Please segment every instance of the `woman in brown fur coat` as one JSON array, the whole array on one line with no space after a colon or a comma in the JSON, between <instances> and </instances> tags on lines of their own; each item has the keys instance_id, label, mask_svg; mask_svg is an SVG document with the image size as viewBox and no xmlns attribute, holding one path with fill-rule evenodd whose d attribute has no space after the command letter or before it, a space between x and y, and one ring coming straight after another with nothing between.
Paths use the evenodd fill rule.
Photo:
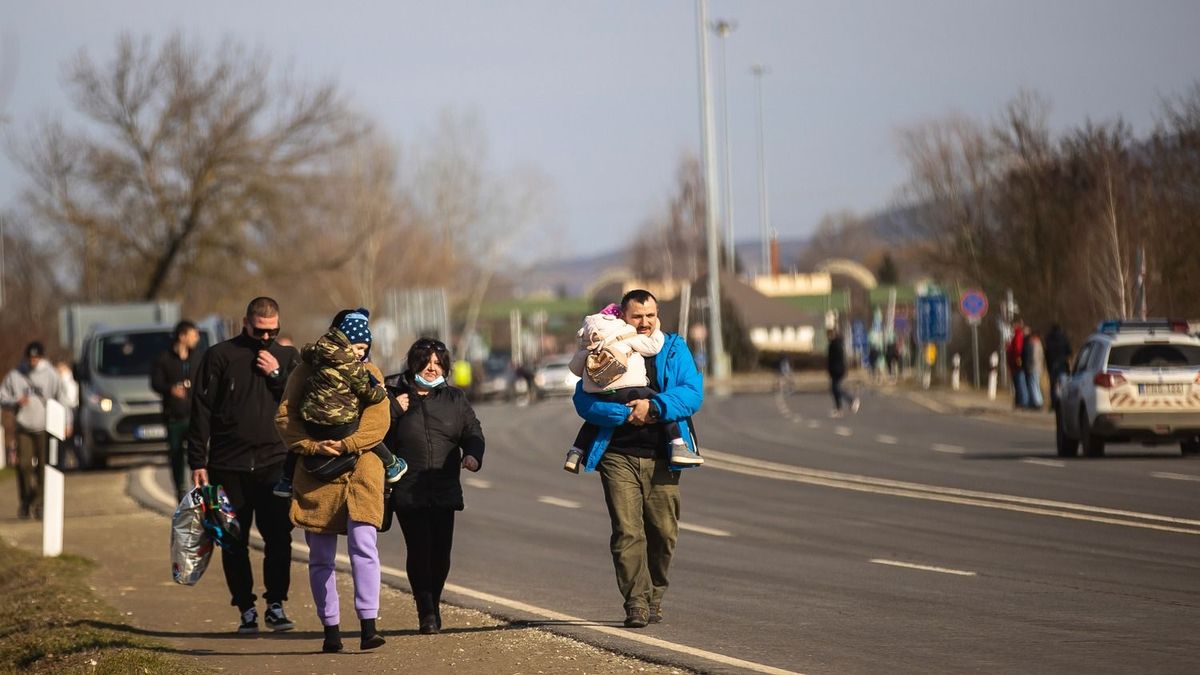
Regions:
<instances>
[{"instance_id":1,"label":"woman in brown fur coat","mask_svg":"<svg viewBox=\"0 0 1200 675\"><path fill-rule=\"evenodd\" d=\"M307 436L300 410L310 367L302 362L291 374L275 418L280 435L291 451L301 455L337 455L351 453L360 456L351 470L329 482L318 481L299 462L295 472L290 516L293 523L303 529L310 549L309 578L318 616L325 628L324 652L341 652L339 602L336 588L335 563L339 535L347 535L355 593L355 608L361 623L361 649L373 649L386 643L376 627L380 601L381 571L376 539L383 517L384 467L378 456L371 451L386 435L390 422L390 404L386 398L363 409L357 431L340 441L317 441ZM367 370L379 382L384 376L374 364L365 363ZM369 331L365 342L352 345L365 357L369 350ZM337 326L344 315L353 310L343 310L331 324Z\"/></svg>"}]
</instances>

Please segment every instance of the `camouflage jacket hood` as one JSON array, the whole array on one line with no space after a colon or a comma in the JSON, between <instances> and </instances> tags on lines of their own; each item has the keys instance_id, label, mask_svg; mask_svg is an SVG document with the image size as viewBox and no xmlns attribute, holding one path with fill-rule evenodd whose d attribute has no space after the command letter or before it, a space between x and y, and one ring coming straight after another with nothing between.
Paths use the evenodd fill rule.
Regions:
<instances>
[{"instance_id":1,"label":"camouflage jacket hood","mask_svg":"<svg viewBox=\"0 0 1200 675\"><path fill-rule=\"evenodd\" d=\"M357 358L346 335L336 328L332 328L315 343L306 345L302 351L302 360L311 368L301 407L301 416L306 421L329 426L348 424L358 419L363 408L382 401L387 395L381 383L371 376L364 363Z\"/></svg>"}]
</instances>

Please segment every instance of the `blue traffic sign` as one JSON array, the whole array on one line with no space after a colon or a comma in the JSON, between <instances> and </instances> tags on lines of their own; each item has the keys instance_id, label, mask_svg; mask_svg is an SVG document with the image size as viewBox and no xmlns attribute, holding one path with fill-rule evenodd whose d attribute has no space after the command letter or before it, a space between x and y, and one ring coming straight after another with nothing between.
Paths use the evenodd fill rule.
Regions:
<instances>
[{"instance_id":1,"label":"blue traffic sign","mask_svg":"<svg viewBox=\"0 0 1200 675\"><path fill-rule=\"evenodd\" d=\"M960 309L963 315L971 322L976 323L982 319L986 314L988 309L988 301L985 294L981 291L976 289L969 289L963 293L960 299Z\"/></svg>"},{"instance_id":2,"label":"blue traffic sign","mask_svg":"<svg viewBox=\"0 0 1200 675\"><path fill-rule=\"evenodd\" d=\"M918 340L923 343L937 343L944 344L950 340L950 318L949 303L946 295L929 295L917 297L917 324Z\"/></svg>"}]
</instances>

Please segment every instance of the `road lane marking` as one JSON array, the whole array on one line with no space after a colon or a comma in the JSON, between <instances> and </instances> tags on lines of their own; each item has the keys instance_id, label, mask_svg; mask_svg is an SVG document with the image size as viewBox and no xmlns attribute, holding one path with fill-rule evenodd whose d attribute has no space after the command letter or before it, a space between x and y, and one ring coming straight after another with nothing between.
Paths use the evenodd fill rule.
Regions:
<instances>
[{"instance_id":1,"label":"road lane marking","mask_svg":"<svg viewBox=\"0 0 1200 675\"><path fill-rule=\"evenodd\" d=\"M569 624L578 629L590 631L701 659L728 666L771 675L802 675L797 672L762 664L653 637L626 629L597 624L593 621L447 582L444 587L449 592L487 604L496 605L540 617L545 620ZM143 467L138 470L138 480L141 486L151 497L167 508L175 505L174 499L153 480L154 467ZM405 571L386 565L380 565L381 572L409 583ZM310 552L304 543L293 542L292 549L304 552L306 559ZM347 568L351 563L347 553L338 553L336 559ZM261 544L261 536L253 530L251 536Z\"/></svg>"},{"instance_id":2,"label":"road lane marking","mask_svg":"<svg viewBox=\"0 0 1200 675\"><path fill-rule=\"evenodd\" d=\"M861 475L819 470L750 458L703 448L707 465L726 471L771 479L825 486L842 489L1048 516L1184 534L1200 535L1200 520L1196 520L1065 502L891 480Z\"/></svg>"},{"instance_id":3,"label":"road lane marking","mask_svg":"<svg viewBox=\"0 0 1200 675\"><path fill-rule=\"evenodd\" d=\"M482 489L489 489L493 484L488 480L477 478L472 476L463 477L463 482L466 486Z\"/></svg>"},{"instance_id":4,"label":"road lane marking","mask_svg":"<svg viewBox=\"0 0 1200 675\"><path fill-rule=\"evenodd\" d=\"M935 572L939 573L963 576L976 576L976 572L916 564L884 559L871 559L869 562L878 564L917 570Z\"/></svg>"},{"instance_id":5,"label":"road lane marking","mask_svg":"<svg viewBox=\"0 0 1200 675\"><path fill-rule=\"evenodd\" d=\"M966 449L961 446L948 444L936 443L932 445L932 450L936 452L951 454L964 454Z\"/></svg>"},{"instance_id":6,"label":"road lane marking","mask_svg":"<svg viewBox=\"0 0 1200 675\"><path fill-rule=\"evenodd\" d=\"M554 506L571 509L577 509L582 507L581 503L576 501L557 498L550 496L540 496L537 500L538 502Z\"/></svg>"},{"instance_id":7,"label":"road lane marking","mask_svg":"<svg viewBox=\"0 0 1200 675\"><path fill-rule=\"evenodd\" d=\"M894 445L898 444L898 438L894 436L884 434L880 434L875 437L876 441L882 444Z\"/></svg>"},{"instance_id":8,"label":"road lane marking","mask_svg":"<svg viewBox=\"0 0 1200 675\"><path fill-rule=\"evenodd\" d=\"M1020 462L1035 465L1062 468L1066 466L1065 462L1059 460L1055 460L1032 458L1025 458L1020 460Z\"/></svg>"},{"instance_id":9,"label":"road lane marking","mask_svg":"<svg viewBox=\"0 0 1200 675\"><path fill-rule=\"evenodd\" d=\"M686 530L717 537L731 537L732 533L728 531L719 529L706 527L683 522L678 522L679 529Z\"/></svg>"},{"instance_id":10,"label":"road lane marking","mask_svg":"<svg viewBox=\"0 0 1200 675\"><path fill-rule=\"evenodd\" d=\"M850 428L843 426L839 426L835 428L835 432L837 435L847 437L852 436L853 432Z\"/></svg>"},{"instance_id":11,"label":"road lane marking","mask_svg":"<svg viewBox=\"0 0 1200 675\"><path fill-rule=\"evenodd\" d=\"M1167 472L1153 472L1150 474L1152 477L1175 480L1192 481L1200 482L1200 476Z\"/></svg>"},{"instance_id":12,"label":"road lane marking","mask_svg":"<svg viewBox=\"0 0 1200 675\"><path fill-rule=\"evenodd\" d=\"M807 422L807 426L812 429L820 428L821 424L818 420L810 420Z\"/></svg>"}]
</instances>

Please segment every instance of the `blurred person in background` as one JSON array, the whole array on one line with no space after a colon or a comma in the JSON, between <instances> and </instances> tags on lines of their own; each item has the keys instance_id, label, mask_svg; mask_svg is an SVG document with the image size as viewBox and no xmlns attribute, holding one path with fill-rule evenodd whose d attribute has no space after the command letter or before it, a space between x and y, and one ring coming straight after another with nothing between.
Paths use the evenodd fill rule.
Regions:
<instances>
[{"instance_id":1,"label":"blurred person in background","mask_svg":"<svg viewBox=\"0 0 1200 675\"><path fill-rule=\"evenodd\" d=\"M17 451L17 479L19 499L18 518L41 517L41 472L48 462L49 435L47 431L46 403L54 399L70 410L68 395L57 371L46 358L43 343L31 342L25 348L23 361L5 377L0 386L0 405L13 411Z\"/></svg>"},{"instance_id":2,"label":"blurred person in background","mask_svg":"<svg viewBox=\"0 0 1200 675\"><path fill-rule=\"evenodd\" d=\"M169 465L178 502L191 487L187 469L185 446L191 413L192 379L199 367L201 355L196 349L200 341L200 334L196 325L188 320L182 320L174 326L172 345L155 359L150 376L151 388L163 398L163 422L166 427Z\"/></svg>"}]
</instances>

